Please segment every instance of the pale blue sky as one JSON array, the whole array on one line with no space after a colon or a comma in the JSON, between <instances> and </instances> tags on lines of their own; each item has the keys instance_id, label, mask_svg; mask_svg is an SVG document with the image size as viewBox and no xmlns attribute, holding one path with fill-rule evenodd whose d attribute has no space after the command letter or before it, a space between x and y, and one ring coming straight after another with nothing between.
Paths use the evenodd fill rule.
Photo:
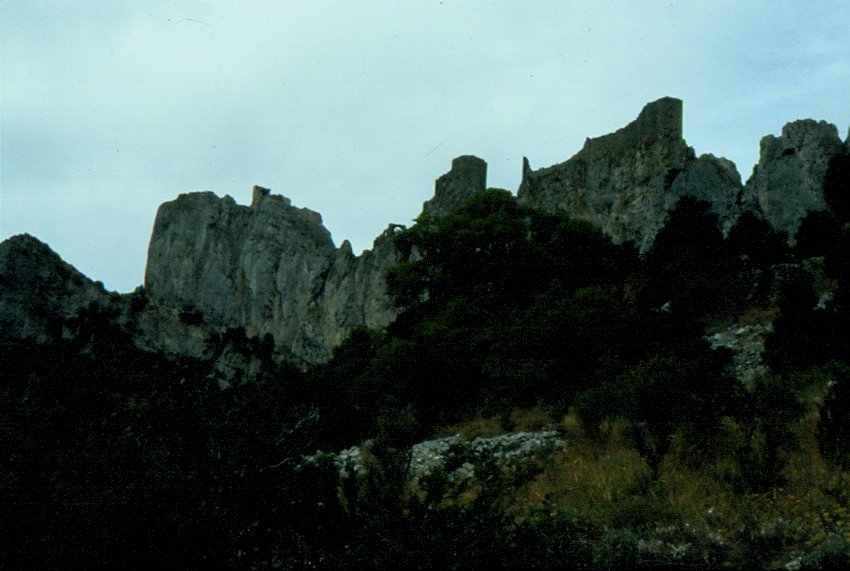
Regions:
<instances>
[{"instance_id":1,"label":"pale blue sky","mask_svg":"<svg viewBox=\"0 0 850 571\"><path fill-rule=\"evenodd\" d=\"M209 189L247 204L252 185L261 184L321 213L337 244L347 237L359 251L390 222L409 223L432 193L434 179L447 170L453 157L473 153L489 162L489 185L516 191L524 154L535 169L565 160L579 150L585 138L602 135L631 122L646 102L668 95L685 100L685 138L698 154L709 152L732 159L746 181L757 158L759 139L797 118L825 119L837 125L843 139L850 123L850 6L845 2L545 2L367 1L349 2L0 0L0 239L26 231L40 238L83 272L113 289L129 291L142 282L147 242L158 204L186 191Z\"/></svg>"}]
</instances>

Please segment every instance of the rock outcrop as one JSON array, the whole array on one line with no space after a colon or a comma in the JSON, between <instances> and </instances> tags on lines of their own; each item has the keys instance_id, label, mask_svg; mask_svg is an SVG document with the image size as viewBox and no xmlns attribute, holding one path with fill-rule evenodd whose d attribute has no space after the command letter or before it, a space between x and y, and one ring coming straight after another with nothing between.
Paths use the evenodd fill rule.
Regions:
<instances>
[{"instance_id":1,"label":"rock outcrop","mask_svg":"<svg viewBox=\"0 0 850 571\"><path fill-rule=\"evenodd\" d=\"M255 187L251 207L238 205L231 197L220 198L210 192L185 194L159 208L149 248L144 288L151 302L157 307L199 312L215 327L243 327L250 337L272 336L279 350L298 361L315 363L327 360L334 349L357 326L380 328L390 323L397 315L385 290L386 271L402 258L393 238L404 227L391 224L361 256L355 256L347 240L337 249L317 212L293 206L288 198L270 194L267 188ZM437 179L435 196L422 207L429 214L445 214L486 185L486 163L474 156L455 158L450 172Z\"/></svg>"},{"instance_id":2,"label":"rock outcrop","mask_svg":"<svg viewBox=\"0 0 850 571\"><path fill-rule=\"evenodd\" d=\"M267 189L256 187L251 207L238 205L231 197L220 198L210 192L185 194L160 206L149 248L144 287L151 301L160 306L181 308L201 312L211 323L226 327L243 327L249 336L272 336L280 350L289 356L307 362L326 361L332 350L352 328L359 325L378 326L387 324L393 316L379 273L396 260L390 231L377 239L374 250L355 258L348 243L336 248L318 213L291 205L290 199L270 194Z\"/></svg>"},{"instance_id":3,"label":"rock outcrop","mask_svg":"<svg viewBox=\"0 0 850 571\"><path fill-rule=\"evenodd\" d=\"M712 212L718 215L725 236L741 215L741 205L742 181L734 163L724 158L718 158L710 154L705 154L688 163L682 172L678 174L666 194L663 205L665 212L674 208L679 199L688 196L710 203Z\"/></svg>"},{"instance_id":4,"label":"rock outcrop","mask_svg":"<svg viewBox=\"0 0 850 571\"><path fill-rule=\"evenodd\" d=\"M726 228L730 227L739 214L740 179L731 162L708 155L697 158L682 138L682 101L674 98L664 98L645 106L636 120L627 126L609 135L587 140L582 150L564 163L534 171L524 162L522 182L518 193L520 202L547 210L563 210L576 218L588 221L601 229L617 243L634 242L643 252L647 249L666 220L667 212L681 196L692 196L708 200Z\"/></svg>"},{"instance_id":5,"label":"rock outcrop","mask_svg":"<svg viewBox=\"0 0 850 571\"><path fill-rule=\"evenodd\" d=\"M0 338L32 340L41 343L55 340L61 333L63 322L94 302L108 304L112 298L99 283L94 282L65 262L46 244L27 234L23 234L7 239L0 244Z\"/></svg>"},{"instance_id":6,"label":"rock outcrop","mask_svg":"<svg viewBox=\"0 0 850 571\"><path fill-rule=\"evenodd\" d=\"M758 209L773 227L786 233L793 238L806 213L828 209L823 193L825 176L832 158L848 153L847 146L841 142L836 126L826 122L807 119L785 124L779 137L768 135L760 141L760 159L745 187L744 196L745 205Z\"/></svg>"},{"instance_id":7,"label":"rock outcrop","mask_svg":"<svg viewBox=\"0 0 850 571\"><path fill-rule=\"evenodd\" d=\"M550 429L537 432L519 432L490 437L478 437L471 440L462 439L460 434L417 443L411 447L407 478L412 482L418 482L444 469L447 482L454 484L473 478L484 464L506 472L513 471L520 466L566 449L566 444L560 432ZM354 446L336 453L319 451L302 459L299 469L329 463L335 467L340 479L363 477L369 472L366 459L368 453L368 443L365 449ZM452 464L447 471L447 464Z\"/></svg>"},{"instance_id":8,"label":"rock outcrop","mask_svg":"<svg viewBox=\"0 0 850 571\"><path fill-rule=\"evenodd\" d=\"M250 207L209 192L185 194L160 206L149 246L144 295L126 296L111 294L63 262L48 247L30 236L17 236L0 244L0 336L46 341L59 323L94 302L111 305L141 347L206 358L215 352L209 346L228 329L243 328L249 337L271 336L279 352L304 364L326 361L336 346L357 326L381 328L397 316L384 287L387 270L404 257L393 239L402 226L390 225L361 256L355 256L348 241L336 248L318 213L293 206L288 199L256 186ZM682 101L669 97L647 104L636 120L616 132L588 141L571 160L534 171L525 159L518 199L524 204L546 210L562 210L601 229L617 243L632 242L645 252L679 199L688 196L707 201L720 220L723 232L728 231L743 211L749 209L792 237L806 213L826 209L824 182L835 157L850 157L850 136L842 143L834 125L805 119L785 125L780 136L762 139L760 160L745 187L732 162L706 154L697 158L682 138ZM434 197L423 204L423 215L445 215L486 186L487 163L473 155L455 158L450 171L436 180Z\"/></svg>"}]
</instances>

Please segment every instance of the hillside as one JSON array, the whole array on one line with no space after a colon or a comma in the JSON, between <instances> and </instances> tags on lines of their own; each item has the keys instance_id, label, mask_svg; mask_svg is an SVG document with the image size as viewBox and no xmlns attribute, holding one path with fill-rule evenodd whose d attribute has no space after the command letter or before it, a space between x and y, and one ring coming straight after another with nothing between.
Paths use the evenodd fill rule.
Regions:
<instances>
[{"instance_id":1,"label":"hillside","mask_svg":"<svg viewBox=\"0 0 850 571\"><path fill-rule=\"evenodd\" d=\"M159 208L149 246L145 283L130 295L112 294L67 264L35 237L21 235L0 243L0 446L3 450L0 565L5 567L302 568L840 568L850 564L850 448L850 338L843 327L850 317L850 139L842 143L835 126L806 119L762 139L760 161L745 184L730 160L695 153L682 138L682 101L667 97L646 105L632 124L592 140L565 162L533 171L526 159L518 193L487 187L487 162L474 156L457 157L411 228L392 224L358 257L347 242L335 246L319 214L258 186L248 207L210 192L183 194Z\"/></svg>"}]
</instances>

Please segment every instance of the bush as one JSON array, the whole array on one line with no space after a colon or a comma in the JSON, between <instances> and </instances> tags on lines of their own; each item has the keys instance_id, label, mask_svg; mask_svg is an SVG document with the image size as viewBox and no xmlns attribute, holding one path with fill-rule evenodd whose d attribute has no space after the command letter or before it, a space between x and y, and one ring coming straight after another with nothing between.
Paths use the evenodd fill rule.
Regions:
<instances>
[{"instance_id":1,"label":"bush","mask_svg":"<svg viewBox=\"0 0 850 571\"><path fill-rule=\"evenodd\" d=\"M823 405L820 410L820 416L818 426L818 440L821 452L825 458L835 465L845 468L850 468L850 366L843 363L835 363L830 369L826 395Z\"/></svg>"},{"instance_id":2,"label":"bush","mask_svg":"<svg viewBox=\"0 0 850 571\"><path fill-rule=\"evenodd\" d=\"M828 211L818 211L808 213L799 226L795 237L796 243L794 249L795 254L802 259L814 257L825 257L829 259L834 258L837 252L836 248L841 227L834 214Z\"/></svg>"},{"instance_id":3,"label":"bush","mask_svg":"<svg viewBox=\"0 0 850 571\"><path fill-rule=\"evenodd\" d=\"M667 302L671 303L675 311L684 312L697 316L717 310L721 304L729 299L730 281L733 268L732 260L721 232L718 217L710 211L710 205L706 202L687 197L679 200L675 208L669 212L666 224L658 234L645 259L645 270L648 282L645 292L652 305L658 307Z\"/></svg>"},{"instance_id":4,"label":"bush","mask_svg":"<svg viewBox=\"0 0 850 571\"><path fill-rule=\"evenodd\" d=\"M748 264L758 267L762 267L786 261L788 254L787 235L776 230L766 221L750 212L745 212L730 230L727 237L727 244L731 254L740 261L745 259Z\"/></svg>"}]
</instances>

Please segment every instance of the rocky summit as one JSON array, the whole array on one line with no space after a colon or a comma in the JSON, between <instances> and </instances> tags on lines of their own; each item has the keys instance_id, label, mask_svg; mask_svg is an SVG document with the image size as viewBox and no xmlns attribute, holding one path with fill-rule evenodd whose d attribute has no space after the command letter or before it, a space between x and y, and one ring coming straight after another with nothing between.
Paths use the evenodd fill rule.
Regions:
<instances>
[{"instance_id":1,"label":"rocky summit","mask_svg":"<svg viewBox=\"0 0 850 571\"><path fill-rule=\"evenodd\" d=\"M48 315L71 315L93 301L122 305L125 320L136 320L134 329L141 345L180 354L202 355L210 332L242 327L250 338L270 335L279 353L304 364L324 362L351 331L358 327L382 328L397 316L384 288L387 269L407 255L398 250L393 236L404 227L392 224L358 257L347 241L336 247L318 212L292 205L291 200L256 186L250 207L209 192L186 193L159 207L149 247L144 289L148 303L144 311L129 315L122 297L109 294L59 259L47 246L28 236L10 238L0 248L0 334L13 338L47 339ZM563 163L533 171L525 158L518 198L522 204L549 211L560 210L598 227L616 243L631 242L645 253L679 199L690 196L707 202L718 217L725 234L746 210L792 238L807 213L829 209L823 191L831 162L850 156L850 136L842 143L835 125L806 119L785 125L780 136L762 138L760 158L745 186L732 161L709 154L697 156L682 137L683 101L666 97L646 105L633 122L611 134L587 140L581 150ZM474 156L461 156L453 160L450 171L436 180L434 197L423 204L423 215L443 216L486 187L487 162ZM201 315L200 323L176 318L180 315Z\"/></svg>"},{"instance_id":2,"label":"rocky summit","mask_svg":"<svg viewBox=\"0 0 850 571\"><path fill-rule=\"evenodd\" d=\"M252 206L237 205L231 197L220 198L210 192L186 194L160 206L150 243L145 278L145 289L151 301L157 305L201 312L212 323L229 327L244 327L248 335L260 337L270 334L284 353L299 360L314 362L326 360L331 351L352 328L360 325L379 327L391 322L393 314L383 286L382 276L386 268L397 260L392 240L392 227L376 239L372 250L355 257L348 241L336 248L318 213L293 206L288 198L269 194L267 189L255 187Z\"/></svg>"},{"instance_id":3,"label":"rocky summit","mask_svg":"<svg viewBox=\"0 0 850 571\"><path fill-rule=\"evenodd\" d=\"M449 172L437 179L435 186L435 194L433 198L423 204L423 214L432 215L444 215L460 205L476 192L485 190L486 182L487 165L485 161L475 156L467 155L455 158L452 162L452 167Z\"/></svg>"},{"instance_id":4,"label":"rocky summit","mask_svg":"<svg viewBox=\"0 0 850 571\"><path fill-rule=\"evenodd\" d=\"M64 261L43 242L27 234L21 234L0 243L0 338L25 339L43 343L60 334L63 320L70 318L93 302L105 304L115 297L108 294L100 283L93 282Z\"/></svg>"},{"instance_id":5,"label":"rocky summit","mask_svg":"<svg viewBox=\"0 0 850 571\"><path fill-rule=\"evenodd\" d=\"M824 183L831 161L848 153L847 147L841 142L836 127L826 122L808 119L793 122L784 126L779 137L768 135L761 140L759 162L745 188L746 202L753 203L771 225L793 237L803 219L810 212L826 210L827 206L824 196Z\"/></svg>"},{"instance_id":6,"label":"rocky summit","mask_svg":"<svg viewBox=\"0 0 850 571\"><path fill-rule=\"evenodd\" d=\"M708 201L727 232L741 214L741 178L732 161L704 154L698 158L682 137L682 100L667 97L646 105L636 120L612 134L587 140L582 150L566 162L534 171L525 160L519 199L529 205L548 210L563 209L573 217L590 222L601 229L617 243L632 242L643 251L647 249L666 220L666 214L684 195Z\"/></svg>"}]
</instances>

